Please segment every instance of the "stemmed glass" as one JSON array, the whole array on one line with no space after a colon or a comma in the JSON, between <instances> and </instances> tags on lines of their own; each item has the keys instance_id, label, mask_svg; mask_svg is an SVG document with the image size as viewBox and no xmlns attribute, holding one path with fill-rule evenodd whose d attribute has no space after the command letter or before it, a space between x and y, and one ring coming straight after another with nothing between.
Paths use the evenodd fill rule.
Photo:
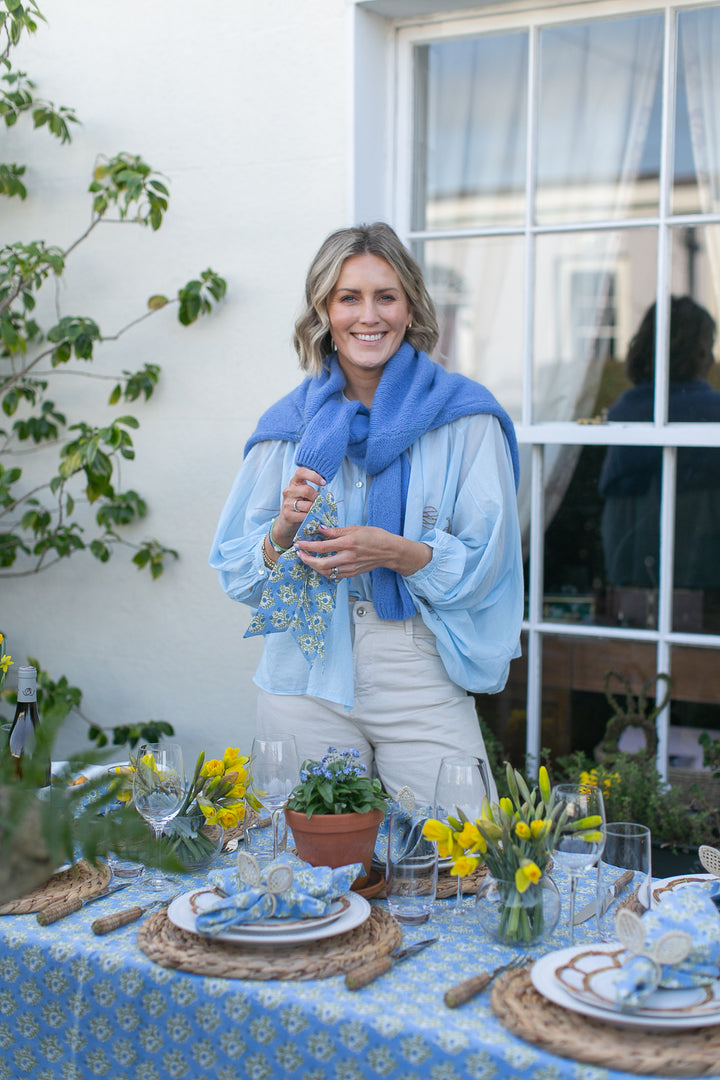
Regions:
<instances>
[{"instance_id":1,"label":"stemmed glass","mask_svg":"<svg viewBox=\"0 0 720 1080\"><path fill-rule=\"evenodd\" d=\"M568 874L570 886L570 900L569 923L570 945L574 945L574 928L575 900L577 881L581 873L590 869L597 864L605 846L605 813L602 793L597 786L586 784L560 784L553 789L554 803L563 809L556 828L553 849L553 862Z\"/></svg>"},{"instance_id":2,"label":"stemmed glass","mask_svg":"<svg viewBox=\"0 0 720 1080\"><path fill-rule=\"evenodd\" d=\"M270 812L272 827L273 859L285 848L286 827L280 835L280 826L282 819L282 810L291 792L299 780L299 760L294 736L286 734L278 734L265 738L255 738L252 745L249 767L249 785L253 795L262 806Z\"/></svg>"},{"instance_id":3,"label":"stemmed glass","mask_svg":"<svg viewBox=\"0 0 720 1080\"><path fill-rule=\"evenodd\" d=\"M153 828L158 849L164 826L178 814L185 795L185 781L181 746L176 743L155 744L147 743L141 745L138 752L133 779L133 802L138 812ZM171 880L157 868L147 883L155 890L164 889Z\"/></svg>"},{"instance_id":4,"label":"stemmed glass","mask_svg":"<svg viewBox=\"0 0 720 1080\"><path fill-rule=\"evenodd\" d=\"M460 754L454 754L442 758L436 783L435 793L434 814L438 820L445 821L450 817L461 819L461 811L472 823L481 816L483 800L489 795L489 785L485 764L481 759ZM464 914L462 887L462 876L457 876L457 891L454 909L455 916Z\"/></svg>"}]
</instances>

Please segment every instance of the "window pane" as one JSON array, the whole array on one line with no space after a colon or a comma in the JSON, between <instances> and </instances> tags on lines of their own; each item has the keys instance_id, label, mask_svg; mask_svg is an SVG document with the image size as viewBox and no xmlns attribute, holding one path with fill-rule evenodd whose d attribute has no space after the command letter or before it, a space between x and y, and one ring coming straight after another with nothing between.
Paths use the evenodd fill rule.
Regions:
<instances>
[{"instance_id":1,"label":"window pane","mask_svg":"<svg viewBox=\"0 0 720 1080\"><path fill-rule=\"evenodd\" d=\"M524 311L522 305L524 241L521 237L495 237L486 239L430 241L424 244L418 253L424 262L425 279L437 309L441 334L436 356L449 370L459 371L486 384L514 419L519 419L521 410L521 366Z\"/></svg>"},{"instance_id":2,"label":"window pane","mask_svg":"<svg viewBox=\"0 0 720 1080\"><path fill-rule=\"evenodd\" d=\"M521 223L524 217L527 75L527 35L526 31L435 43L415 48L415 101L413 229L427 229Z\"/></svg>"},{"instance_id":3,"label":"window pane","mask_svg":"<svg viewBox=\"0 0 720 1080\"><path fill-rule=\"evenodd\" d=\"M671 655L671 680L670 747L671 763L683 767L697 767L699 755L693 744L699 732L704 729L712 729L715 737L720 737L720 651L714 649L686 647L673 647ZM687 760L692 753L693 760Z\"/></svg>"},{"instance_id":4,"label":"window pane","mask_svg":"<svg viewBox=\"0 0 720 1080\"><path fill-rule=\"evenodd\" d=\"M672 196L673 213L717 212L720 205L720 115L718 109L720 98L720 73L717 62L720 48L720 6L680 12L678 19L677 86L674 157L674 184Z\"/></svg>"},{"instance_id":5,"label":"window pane","mask_svg":"<svg viewBox=\"0 0 720 1080\"><path fill-rule=\"evenodd\" d=\"M536 219L541 223L574 220L582 221L657 214L660 149L663 16L655 14L547 28L541 32Z\"/></svg>"},{"instance_id":6,"label":"window pane","mask_svg":"<svg viewBox=\"0 0 720 1080\"><path fill-rule=\"evenodd\" d=\"M637 642L618 641L610 639L558 636L544 637L542 672L543 683L542 726L542 746L550 749L554 756L569 754L579 749L592 756L593 749L603 739L607 725L614 711L605 695L609 672L616 671L623 680L629 680L636 692L656 672L656 653L653 645ZM622 688L623 683L613 680L610 685ZM624 705L624 695L621 690L618 703Z\"/></svg>"},{"instance_id":7,"label":"window pane","mask_svg":"<svg viewBox=\"0 0 720 1080\"><path fill-rule=\"evenodd\" d=\"M533 381L533 418L534 422L569 421L595 416L612 403L627 385L623 365L628 342L654 296L657 241L655 229L625 230L547 235L537 237L535 274L536 282L535 337Z\"/></svg>"}]
</instances>

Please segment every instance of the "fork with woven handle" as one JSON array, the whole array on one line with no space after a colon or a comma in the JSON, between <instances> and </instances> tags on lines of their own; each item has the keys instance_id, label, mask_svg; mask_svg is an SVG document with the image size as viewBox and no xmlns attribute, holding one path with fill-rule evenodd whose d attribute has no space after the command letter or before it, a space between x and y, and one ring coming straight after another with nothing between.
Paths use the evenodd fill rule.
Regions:
<instances>
[{"instance_id":1,"label":"fork with woven handle","mask_svg":"<svg viewBox=\"0 0 720 1080\"><path fill-rule=\"evenodd\" d=\"M486 989L497 976L506 971L523 966L530 962L531 958L527 955L518 955L510 961L490 972L485 972L470 978L450 988L444 995L445 1004L451 1008L458 1007Z\"/></svg>"}]
</instances>

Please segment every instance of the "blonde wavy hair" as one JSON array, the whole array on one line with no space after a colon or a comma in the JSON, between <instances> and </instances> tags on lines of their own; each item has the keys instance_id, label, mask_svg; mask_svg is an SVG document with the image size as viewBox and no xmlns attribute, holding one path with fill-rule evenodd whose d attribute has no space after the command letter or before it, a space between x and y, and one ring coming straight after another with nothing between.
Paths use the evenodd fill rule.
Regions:
<instances>
[{"instance_id":1,"label":"blonde wavy hair","mask_svg":"<svg viewBox=\"0 0 720 1080\"><path fill-rule=\"evenodd\" d=\"M439 332L434 305L425 286L421 268L389 225L382 221L338 230L329 235L314 258L307 275L305 287L306 309L296 322L293 343L299 357L301 368L312 375L320 375L326 359L334 350L327 310L327 300L337 283L346 259L363 254L372 254L385 260L397 274L406 296L412 315L412 326L406 331L405 339L417 350L430 354L438 342Z\"/></svg>"}]
</instances>

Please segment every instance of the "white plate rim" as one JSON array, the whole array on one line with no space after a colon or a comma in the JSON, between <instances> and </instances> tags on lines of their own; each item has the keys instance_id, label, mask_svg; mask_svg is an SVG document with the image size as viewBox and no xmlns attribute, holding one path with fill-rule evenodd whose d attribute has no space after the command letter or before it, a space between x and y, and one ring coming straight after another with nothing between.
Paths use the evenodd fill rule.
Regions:
<instances>
[{"instance_id":1,"label":"white plate rim","mask_svg":"<svg viewBox=\"0 0 720 1080\"><path fill-rule=\"evenodd\" d=\"M716 1012L697 1017L689 1016L676 1017L672 1016L655 1017L631 1012L611 1011L575 997L564 988L555 975L556 968L581 953L589 951L612 952L618 950L619 944L610 942L572 946L549 953L534 962L530 974L533 985L540 994L561 1007L614 1025L649 1029L668 1028L676 1029L701 1027L717 1025L720 1021L720 1001Z\"/></svg>"},{"instance_id":2,"label":"white plate rim","mask_svg":"<svg viewBox=\"0 0 720 1080\"><path fill-rule=\"evenodd\" d=\"M303 929L279 931L274 928L270 931L240 926L216 935L202 934L196 927L196 916L190 906L190 899L200 891L196 887L173 900L168 908L167 915L171 922L179 928L212 940L225 941L238 944L284 945L317 940L339 934L355 928L365 922L370 915L371 907L368 901L357 893L350 891L344 895L349 902L346 909L336 918L319 926L315 924Z\"/></svg>"},{"instance_id":3,"label":"white plate rim","mask_svg":"<svg viewBox=\"0 0 720 1080\"><path fill-rule=\"evenodd\" d=\"M332 902L329 912L322 916L276 920L267 919L248 924L243 927L244 932L251 933L254 937L259 935L283 933L294 934L305 931L311 925L318 927L334 921L342 916L349 906L350 902L346 895Z\"/></svg>"},{"instance_id":4,"label":"white plate rim","mask_svg":"<svg viewBox=\"0 0 720 1080\"><path fill-rule=\"evenodd\" d=\"M658 895L663 890L668 890L675 883L691 883L695 882L702 883L708 881L720 881L715 875L701 872L696 874L692 873L676 875L662 879L653 880L651 888L653 901L657 903L662 903L662 895Z\"/></svg>"}]
</instances>

